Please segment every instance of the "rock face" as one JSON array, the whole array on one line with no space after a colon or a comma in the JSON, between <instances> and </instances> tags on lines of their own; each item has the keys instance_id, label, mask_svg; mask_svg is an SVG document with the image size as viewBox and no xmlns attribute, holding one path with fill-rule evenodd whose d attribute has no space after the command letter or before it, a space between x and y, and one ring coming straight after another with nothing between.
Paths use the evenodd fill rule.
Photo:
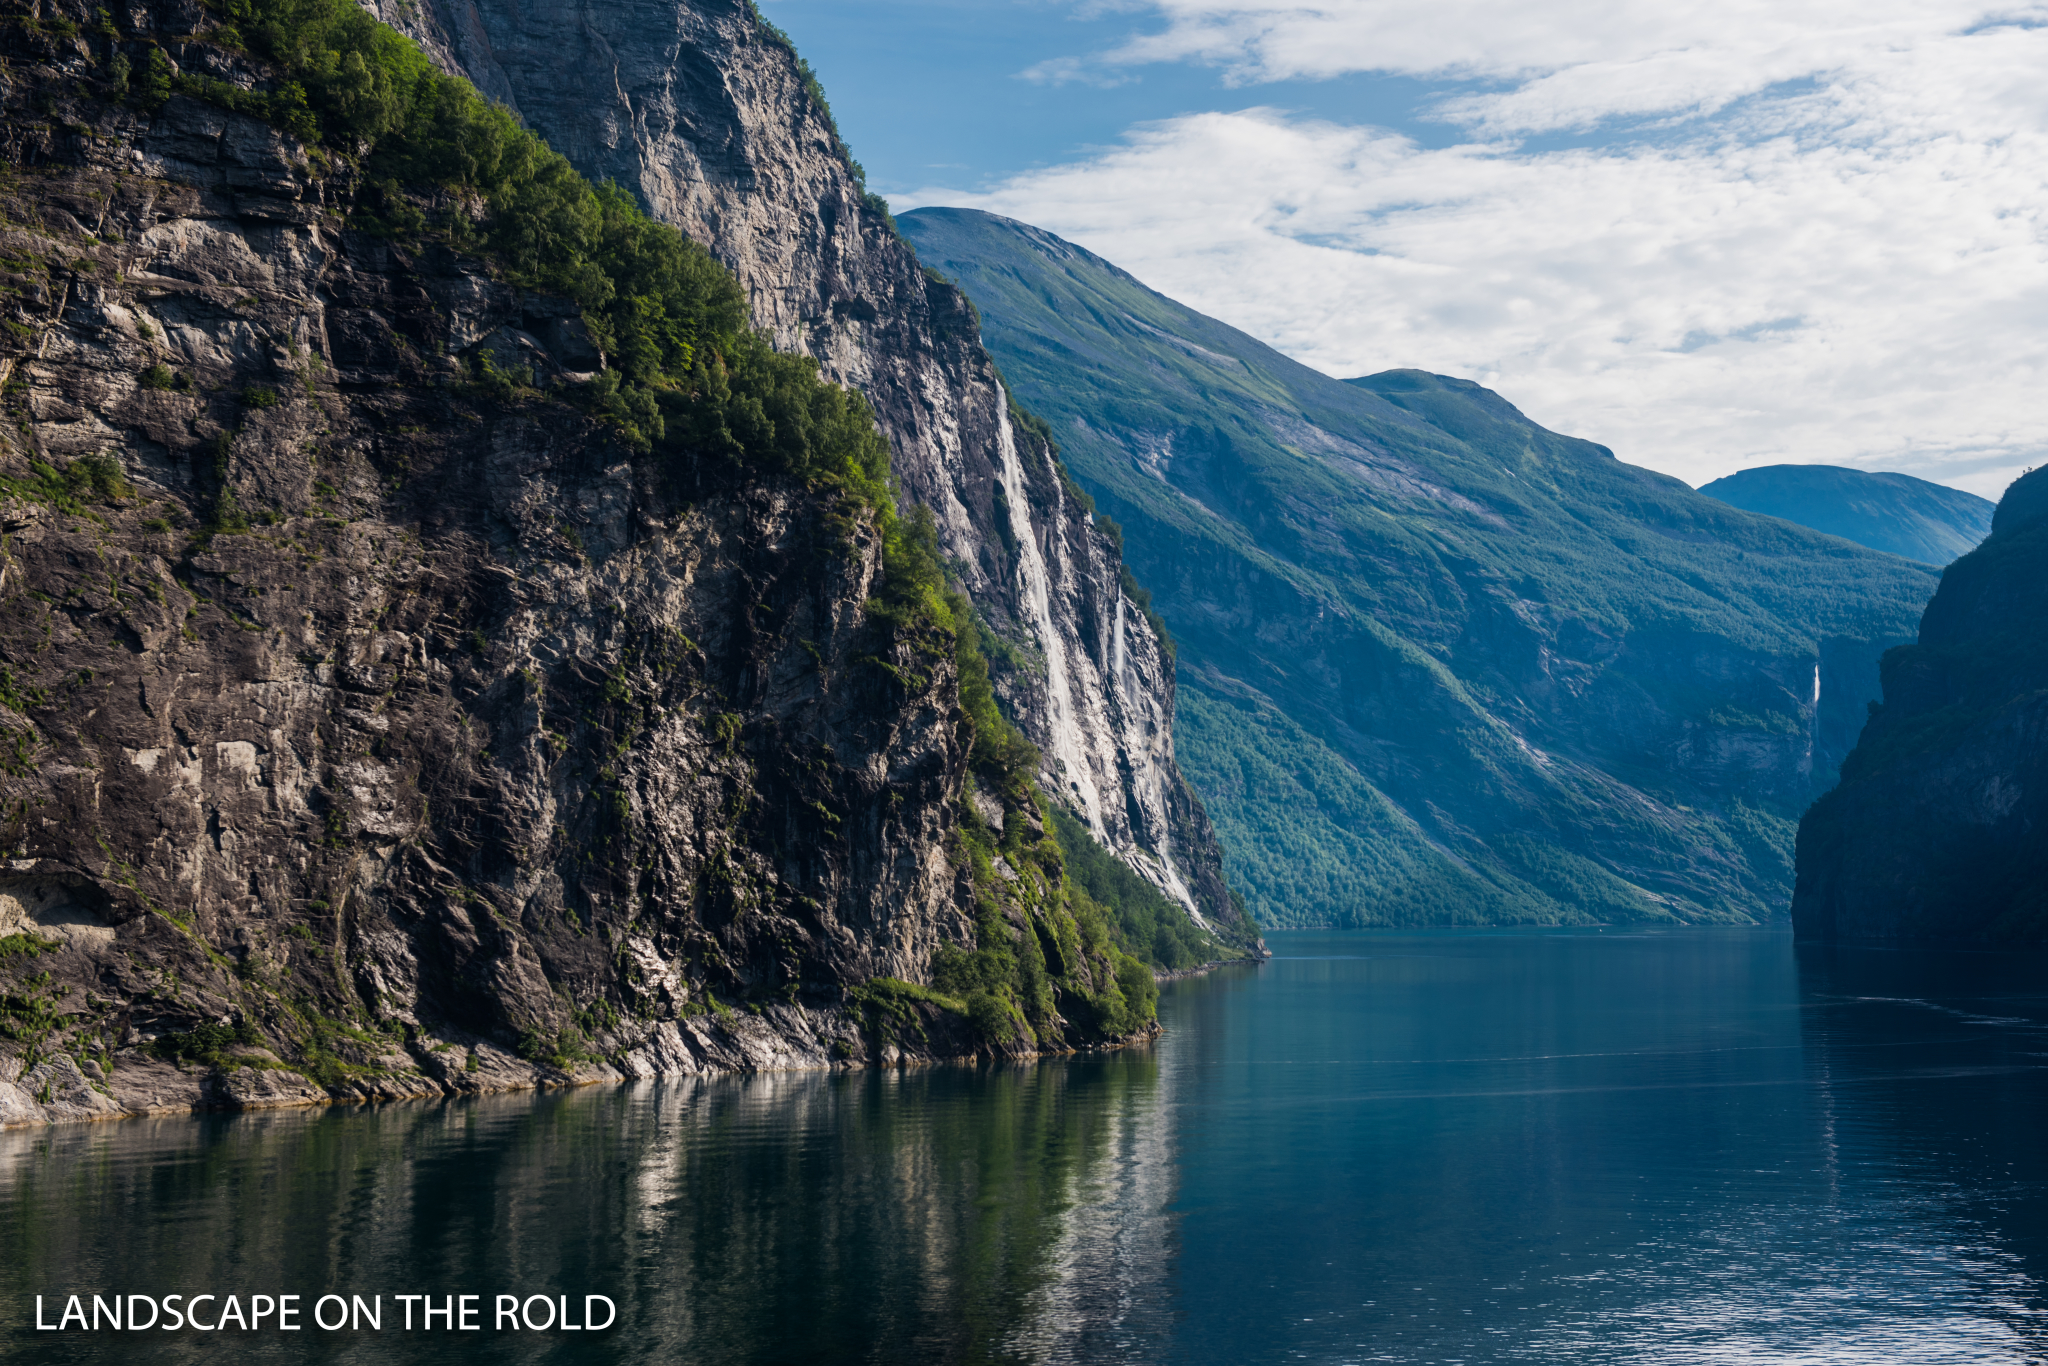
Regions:
<instances>
[{"instance_id":1,"label":"rock face","mask_svg":"<svg viewBox=\"0 0 2048 1366\"><path fill-rule=\"evenodd\" d=\"M1004 1037L909 993L878 1005L860 993L875 978L926 983L941 946L973 947L978 888L958 845L967 757L951 653L868 610L882 568L878 530L829 493L765 486L730 468L651 462L570 404L491 389L468 362L509 351L571 373L587 365L573 307L506 286L481 260L350 230L351 178L262 123L175 95L150 115L98 98L109 50L159 42L183 68L248 83L234 52L185 40L202 11L168 0L124 12L117 37L11 23L0 73L0 260L8 289L0 371L9 425L0 435L0 1123L437 1092L718 1069L814 1066L1101 1042L1090 1016ZM1123 615L1119 561L1066 489L1045 445L1020 438L960 296L910 266L868 319L906 334L934 443L898 466L936 507L978 604L1021 645L1004 684L1066 794L1131 861L1194 908L1228 908L1207 823L1172 766L1170 675L1142 618ZM1043 1000L1087 1006L1100 961L1005 901L1023 945L1054 944ZM782 86L787 53L761 45L722 52L734 87ZM1035 812L996 805L981 820L1036 823Z\"/></svg>"},{"instance_id":2,"label":"rock face","mask_svg":"<svg viewBox=\"0 0 2048 1366\"><path fill-rule=\"evenodd\" d=\"M1883 649L1907 639L1936 581L1927 568L1724 505L1594 444L1542 429L1501 397L1467 380L1400 370L1341 383L1152 291L1110 263L1033 226L968 210L920 209L900 221L928 264L960 280L984 315L986 340L1025 404L1050 421L1073 472L1123 526L1126 555L1181 643L1181 759L1225 836L1234 883L1268 925L1779 919L1790 901L1794 822L1855 742Z\"/></svg>"},{"instance_id":3,"label":"rock face","mask_svg":"<svg viewBox=\"0 0 2048 1366\"><path fill-rule=\"evenodd\" d=\"M1882 660L1883 697L1842 771L1841 784L1815 804L1800 824L1793 919L1800 937L1820 940L2039 943L2048 940L2048 470L2017 480L1998 506L1989 540L1948 567L1921 624L1918 643L1893 650Z\"/></svg>"},{"instance_id":4,"label":"rock face","mask_svg":"<svg viewBox=\"0 0 2048 1366\"><path fill-rule=\"evenodd\" d=\"M1083 813L1095 835L1200 920L1226 930L1235 922L1208 818L1174 763L1174 673L1154 632L1124 595L1118 546L1099 535L1044 441L1016 428L972 305L954 285L930 275L860 187L791 47L760 21L749 0L674 0L595 6L561 0L515 4L505 0L366 0L367 7L519 116L593 180L610 179L633 190L651 213L706 244L745 284L757 323L783 348L816 356L825 374L868 395L890 440L905 495L937 513L943 544L977 606L1023 656L1018 667L996 669L999 695L1045 757L1045 785Z\"/></svg>"}]
</instances>

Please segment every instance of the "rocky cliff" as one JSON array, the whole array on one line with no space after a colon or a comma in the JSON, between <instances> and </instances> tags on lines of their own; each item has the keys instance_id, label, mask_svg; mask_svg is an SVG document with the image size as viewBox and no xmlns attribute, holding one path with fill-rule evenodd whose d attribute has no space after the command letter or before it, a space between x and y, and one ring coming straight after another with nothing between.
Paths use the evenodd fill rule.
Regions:
<instances>
[{"instance_id":1,"label":"rocky cliff","mask_svg":"<svg viewBox=\"0 0 2048 1366\"><path fill-rule=\"evenodd\" d=\"M886 610L886 517L840 488L629 436L593 399L604 360L572 302L530 287L464 243L475 194L365 185L366 144L321 147L286 132L293 86L196 4L164 0L111 16L45 5L0 27L0 269L5 271L0 450L0 715L6 868L0 875L0 1123L697 1071L1086 1046L1147 1028L1150 978L1110 943L1103 910L1069 887L1028 788L973 785L956 652L931 617ZM904 383L926 384L921 447L892 424L887 384L874 383L906 490L930 502L982 616L1017 642L997 677L1044 748L1046 778L1138 867L1193 907L1228 908L1203 818L1171 767L1171 690L1150 630L1122 614L1119 566L1040 444L1020 437L958 294L928 281L853 199L849 213L897 273L852 327L901 332ZM789 55L731 12L726 83L782 91L792 125L810 108ZM439 233L388 230L403 215L452 225Z\"/></svg>"},{"instance_id":2,"label":"rocky cliff","mask_svg":"<svg viewBox=\"0 0 2048 1366\"><path fill-rule=\"evenodd\" d=\"M1238 934L1214 837L1201 804L1182 779L1173 754L1174 675L1157 636L1123 591L1119 546L1092 531L1091 506L1076 497L1046 441L1013 423L1009 398L981 341L979 315L956 286L927 272L859 181L815 84L786 39L761 21L750 0L656 0L605 6L477 0L366 0L366 5L519 116L588 175L630 187L654 215L705 243L745 284L756 322L784 348L816 356L826 374L867 394L889 436L904 494L937 513L943 544L977 606L1021 658L996 660L998 691L1045 757L1045 783L1082 813L1095 835L1199 919Z\"/></svg>"},{"instance_id":3,"label":"rocky cliff","mask_svg":"<svg viewBox=\"0 0 2048 1366\"><path fill-rule=\"evenodd\" d=\"M1888 652L1882 663L1883 696L1833 789L1800 822L1793 920L1802 939L2034 944L2048 939L2048 471L2036 471L2013 483L1998 506L1989 540L1948 567L1921 623L1918 643Z\"/></svg>"}]
</instances>

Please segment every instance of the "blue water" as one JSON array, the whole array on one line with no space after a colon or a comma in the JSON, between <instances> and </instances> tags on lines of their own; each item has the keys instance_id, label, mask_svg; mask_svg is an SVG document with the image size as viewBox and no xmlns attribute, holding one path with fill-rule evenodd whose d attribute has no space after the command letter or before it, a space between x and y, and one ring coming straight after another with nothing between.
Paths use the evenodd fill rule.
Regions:
<instances>
[{"instance_id":1,"label":"blue water","mask_svg":"<svg viewBox=\"0 0 2048 1366\"><path fill-rule=\"evenodd\" d=\"M0 1134L0 1346L9 1361L444 1360L736 1363L2048 1362L2048 959L2016 954L1804 954L1775 932L1273 934L1274 961L1168 987L1161 1004L1169 1035L1152 1050L1020 1067L734 1078L424 1104L150 1121ZM32 1303L94 1292L385 1295L382 1331L35 1332ZM492 1294L608 1294L620 1319L603 1334L488 1332ZM392 1294L482 1293L484 1332L401 1331Z\"/></svg>"}]
</instances>

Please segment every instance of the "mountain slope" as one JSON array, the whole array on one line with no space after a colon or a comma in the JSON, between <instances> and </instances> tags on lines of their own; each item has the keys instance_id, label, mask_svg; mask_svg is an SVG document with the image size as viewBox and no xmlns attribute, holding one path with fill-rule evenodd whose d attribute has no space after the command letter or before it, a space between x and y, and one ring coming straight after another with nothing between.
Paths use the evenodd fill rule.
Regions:
<instances>
[{"instance_id":1,"label":"mountain slope","mask_svg":"<svg viewBox=\"0 0 2048 1366\"><path fill-rule=\"evenodd\" d=\"M1122 532L1125 552L1179 641L1183 702L1180 755L1224 836L1232 873L1265 923L1770 918L1789 900L1793 821L1854 743L1882 649L1905 638L1936 580L1923 568L1703 498L1676 480L1618 462L1607 449L1540 429L1498 396L1468 382L1405 370L1339 383L1150 290L1112 265L1039 229L972 211L932 209L899 219L926 264L960 281L981 311L984 337L1022 400L1049 419L1068 462Z\"/></svg>"},{"instance_id":2,"label":"mountain slope","mask_svg":"<svg viewBox=\"0 0 2048 1366\"><path fill-rule=\"evenodd\" d=\"M1977 546L1989 533L1995 504L1974 495L1899 473L1871 473L1847 468L1816 465L1777 465L1744 470L1701 486L1699 492L1744 510L1780 518L1863 545L1936 566L1945 565Z\"/></svg>"},{"instance_id":3,"label":"mountain slope","mask_svg":"<svg viewBox=\"0 0 2048 1366\"><path fill-rule=\"evenodd\" d=\"M1948 568L1922 622L1917 643L1889 652L1883 660L1883 700L1842 770L1841 782L1806 814L1799 829L1794 924L1801 936L1814 939L2030 943L2048 942L2048 470L2016 480L1998 505L1990 538Z\"/></svg>"},{"instance_id":4,"label":"mountain slope","mask_svg":"<svg viewBox=\"0 0 2048 1366\"><path fill-rule=\"evenodd\" d=\"M807 67L748 0L635 0L595 7L569 0L369 0L365 7L416 39L444 65L512 109L590 178L626 186L654 216L705 244L743 283L754 321L782 350L815 356L827 377L861 391L873 404L906 497L934 511L942 548L985 623L1012 647L993 654L996 692L1043 756L1042 782L1080 813L1093 835L1199 920L1243 941L1207 815L1182 777L1173 748L1174 677L1157 639L1126 599L1117 554L1070 498L1049 446L1012 423L1011 405L977 336L971 307L955 286L928 276L861 184Z\"/></svg>"}]
</instances>

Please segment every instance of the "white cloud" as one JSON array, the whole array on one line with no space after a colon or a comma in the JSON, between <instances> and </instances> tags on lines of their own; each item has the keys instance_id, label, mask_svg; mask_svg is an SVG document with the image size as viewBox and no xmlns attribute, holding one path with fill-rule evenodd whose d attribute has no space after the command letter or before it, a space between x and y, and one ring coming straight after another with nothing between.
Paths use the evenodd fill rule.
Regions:
<instances>
[{"instance_id":1,"label":"white cloud","mask_svg":"<svg viewBox=\"0 0 2048 1366\"><path fill-rule=\"evenodd\" d=\"M1578 127L1607 118L1680 110L1712 110L1773 85L1867 64L1988 23L2048 23L2048 5L1989 6L1977 0L1581 0L1566 6L1510 0L1331 0L1316 5L1270 0L1156 0L1147 7L1164 26L1097 55L1048 67L1053 79L1073 78L1087 67L1115 68L1190 60L1218 65L1240 84L1371 72L1512 82L1512 88L1455 100L1445 110L1463 124L1500 131Z\"/></svg>"},{"instance_id":2,"label":"white cloud","mask_svg":"<svg viewBox=\"0 0 2048 1366\"><path fill-rule=\"evenodd\" d=\"M2040 455L2048 361L2048 93L2048 29L1993 23L1981 6L1888 0L1788 5L1587 3L1570 10L1493 0L1315 6L1162 0L1163 29L1093 61L1102 74L1158 59L1214 61L1247 80L1371 70L1481 77L1498 84L1444 106L1475 132L1470 144L1431 150L1389 133L1258 108L1187 116L1135 128L1121 146L975 194L931 190L898 202L971 204L1039 224L1088 246L1158 289L1336 375L1410 365L1481 379L1549 426L1608 443L1626 458L1699 482L1750 463L1817 461L1907 470L1991 495ZM1529 151L1510 135L1652 114L1672 121L1656 139L1571 151Z\"/></svg>"}]
</instances>

